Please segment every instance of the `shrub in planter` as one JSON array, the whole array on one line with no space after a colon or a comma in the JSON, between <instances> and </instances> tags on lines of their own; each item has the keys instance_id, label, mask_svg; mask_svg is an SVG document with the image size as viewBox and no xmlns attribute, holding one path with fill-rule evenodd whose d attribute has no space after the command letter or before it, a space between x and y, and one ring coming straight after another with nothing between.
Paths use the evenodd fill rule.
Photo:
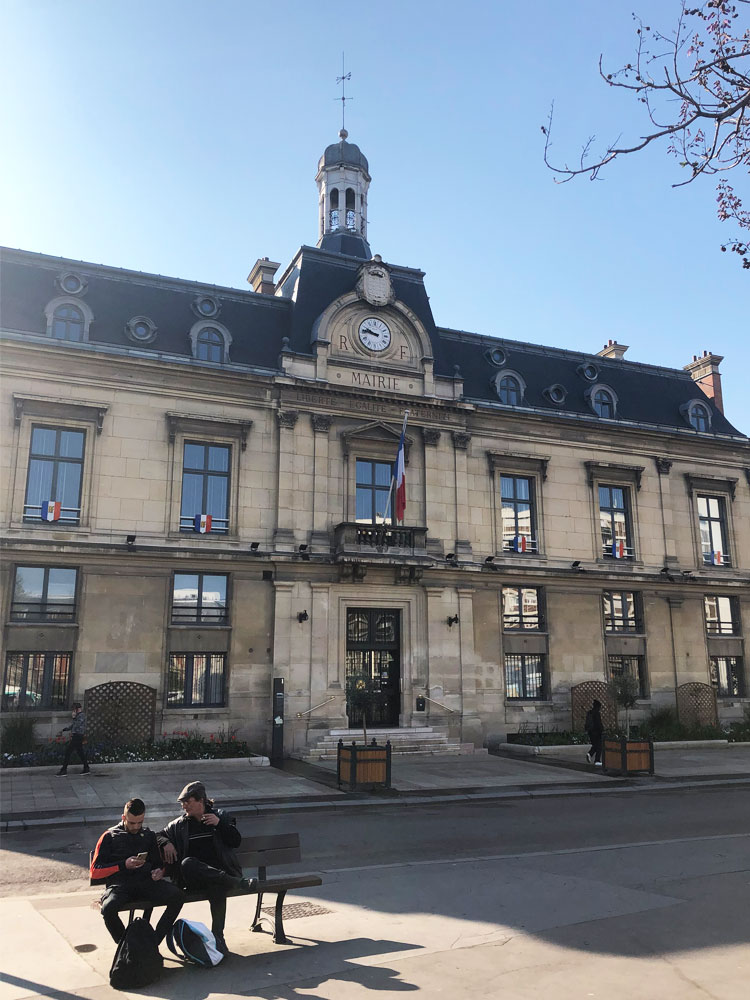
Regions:
<instances>
[{"instance_id":1,"label":"shrub in planter","mask_svg":"<svg viewBox=\"0 0 750 1000\"><path fill-rule=\"evenodd\" d=\"M2 724L0 739L3 754L21 754L33 751L36 743L35 721L33 717L20 713L6 717Z\"/></svg>"}]
</instances>

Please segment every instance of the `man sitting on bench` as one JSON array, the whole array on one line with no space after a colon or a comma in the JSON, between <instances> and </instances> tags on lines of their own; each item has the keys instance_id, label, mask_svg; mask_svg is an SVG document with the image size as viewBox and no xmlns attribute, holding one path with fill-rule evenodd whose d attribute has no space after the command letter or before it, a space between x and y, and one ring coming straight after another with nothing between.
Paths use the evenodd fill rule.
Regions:
<instances>
[{"instance_id":1,"label":"man sitting on bench","mask_svg":"<svg viewBox=\"0 0 750 1000\"><path fill-rule=\"evenodd\" d=\"M226 955L228 951L224 936L226 913L226 894L228 890L254 891L257 879L244 879L236 853L242 839L234 818L221 809L215 809L212 800L207 797L206 790L202 782L194 781L185 786L178 797L184 813L169 823L157 836L166 863L179 863L178 878L187 890L205 893L210 903L213 933L219 950Z\"/></svg>"},{"instance_id":2,"label":"man sitting on bench","mask_svg":"<svg viewBox=\"0 0 750 1000\"><path fill-rule=\"evenodd\" d=\"M144 826L146 806L140 798L132 798L125 804L121 821L101 835L94 851L90 872L91 880L105 882L107 887L102 898L101 911L106 926L117 945L126 931L118 913L118 906L136 900L145 900L157 906L165 906L165 910L155 929L158 943L163 940L183 906L184 893L176 885L163 880L164 868L155 833Z\"/></svg>"}]
</instances>

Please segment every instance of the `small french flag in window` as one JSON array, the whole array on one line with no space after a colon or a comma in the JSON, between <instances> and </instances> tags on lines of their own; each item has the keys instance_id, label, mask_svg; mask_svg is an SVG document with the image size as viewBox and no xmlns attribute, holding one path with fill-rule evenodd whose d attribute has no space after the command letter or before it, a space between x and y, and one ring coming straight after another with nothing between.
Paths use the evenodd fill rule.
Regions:
<instances>
[{"instance_id":1,"label":"small french flag in window","mask_svg":"<svg viewBox=\"0 0 750 1000\"><path fill-rule=\"evenodd\" d=\"M211 532L212 518L211 514L197 514L194 518L194 530L198 533L207 533Z\"/></svg>"},{"instance_id":2,"label":"small french flag in window","mask_svg":"<svg viewBox=\"0 0 750 1000\"><path fill-rule=\"evenodd\" d=\"M723 565L723 553L719 550L712 552L712 565Z\"/></svg>"},{"instance_id":3,"label":"small french flag in window","mask_svg":"<svg viewBox=\"0 0 750 1000\"><path fill-rule=\"evenodd\" d=\"M523 553L527 551L527 540L526 536L522 535L516 535L513 540L512 547L515 552Z\"/></svg>"},{"instance_id":4,"label":"small french flag in window","mask_svg":"<svg viewBox=\"0 0 750 1000\"><path fill-rule=\"evenodd\" d=\"M612 544L612 556L617 559L622 559L625 555L625 543L621 540L615 540Z\"/></svg>"},{"instance_id":5,"label":"small french flag in window","mask_svg":"<svg viewBox=\"0 0 750 1000\"><path fill-rule=\"evenodd\" d=\"M41 503L41 518L42 520L51 522L59 520L61 513L61 502L48 500Z\"/></svg>"}]
</instances>

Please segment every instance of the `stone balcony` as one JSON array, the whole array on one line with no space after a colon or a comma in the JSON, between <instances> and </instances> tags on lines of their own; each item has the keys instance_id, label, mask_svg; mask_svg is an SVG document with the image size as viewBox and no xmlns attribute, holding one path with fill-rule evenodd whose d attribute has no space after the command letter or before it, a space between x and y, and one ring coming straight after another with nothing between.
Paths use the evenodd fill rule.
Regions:
<instances>
[{"instance_id":1,"label":"stone balcony","mask_svg":"<svg viewBox=\"0 0 750 1000\"><path fill-rule=\"evenodd\" d=\"M420 562L432 560L426 549L427 528L422 526L371 525L352 522L345 522L335 526L333 534L333 556L338 561L346 561L355 560L368 561L372 559L401 562L415 560Z\"/></svg>"}]
</instances>

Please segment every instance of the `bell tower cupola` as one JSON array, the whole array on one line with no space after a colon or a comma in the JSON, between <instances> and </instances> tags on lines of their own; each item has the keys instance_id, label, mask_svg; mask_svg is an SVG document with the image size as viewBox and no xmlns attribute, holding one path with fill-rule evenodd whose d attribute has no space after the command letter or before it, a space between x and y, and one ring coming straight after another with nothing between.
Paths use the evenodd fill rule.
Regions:
<instances>
[{"instance_id":1,"label":"bell tower cupola","mask_svg":"<svg viewBox=\"0 0 750 1000\"><path fill-rule=\"evenodd\" d=\"M368 161L356 144L347 143L348 133L343 127L339 133L339 142L329 145L320 159L316 178L319 194L319 230L318 247L335 252L370 260L372 255L367 240L367 194L370 182Z\"/></svg>"}]
</instances>

